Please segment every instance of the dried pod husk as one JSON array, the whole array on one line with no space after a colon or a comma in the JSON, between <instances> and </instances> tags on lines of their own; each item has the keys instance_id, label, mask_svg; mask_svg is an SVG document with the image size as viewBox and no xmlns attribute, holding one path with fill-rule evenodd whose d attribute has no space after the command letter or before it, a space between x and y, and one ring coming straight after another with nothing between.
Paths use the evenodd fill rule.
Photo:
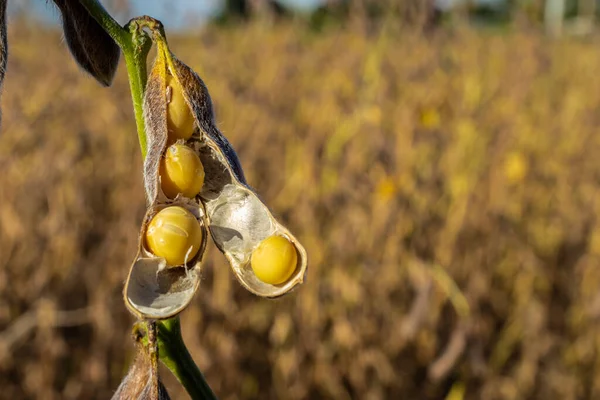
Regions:
<instances>
[{"instance_id":1,"label":"dried pod husk","mask_svg":"<svg viewBox=\"0 0 600 400\"><path fill-rule=\"evenodd\" d=\"M110 86L116 72L120 55L120 49L113 39L89 13L79 1L67 0L53 0L61 12L64 33L67 44L74 58L80 66L105 86Z\"/></svg>"},{"instance_id":2,"label":"dried pod husk","mask_svg":"<svg viewBox=\"0 0 600 400\"><path fill-rule=\"evenodd\" d=\"M206 227L205 214L202 206L188 199L178 199L174 202L153 205L149 208L144 219L140 233L138 253L131 267L124 289L125 302L129 310L140 319L164 319L172 317L180 312L189 304L198 288L200 280L200 271L208 236ZM166 260L153 254L147 247L145 238L148 226L153 217L161 210L173 206L179 206L188 210L198 219L202 233L202 239L200 248L197 252L185 265L175 266L168 266Z\"/></svg>"},{"instance_id":3,"label":"dried pod husk","mask_svg":"<svg viewBox=\"0 0 600 400\"><path fill-rule=\"evenodd\" d=\"M123 379L121 383L111 399L114 400L169 400L170 397L165 387L156 375L159 371L154 371L149 355L145 352L142 346L138 344L138 349L136 357L127 374ZM158 385L158 390L156 388L154 385ZM158 391L158 397L155 395Z\"/></svg>"},{"instance_id":4,"label":"dried pod husk","mask_svg":"<svg viewBox=\"0 0 600 400\"><path fill-rule=\"evenodd\" d=\"M159 172L161 159L167 146L167 139L168 135L167 126L167 110L166 77L167 71L166 60L163 52L159 50L154 65L149 76L144 97L144 102L143 106L147 137L147 152L144 162L144 182L147 204L150 205L159 202L164 202L169 201L160 189L160 181Z\"/></svg>"},{"instance_id":5,"label":"dried pod husk","mask_svg":"<svg viewBox=\"0 0 600 400\"><path fill-rule=\"evenodd\" d=\"M178 314L188 305L198 288L200 280L200 269L207 242L206 215L202 204L193 200L181 197L171 200L164 196L160 187L159 165L167 144L166 111L166 64L163 54L160 50L149 78L144 100L144 108L147 136L147 153L144 163L144 181L147 201L149 206L140 233L138 253L129 273L124 290L125 303L130 311L141 319L166 319ZM184 265L174 267L168 266L166 260L153 254L147 247L145 238L149 223L160 210L172 206L180 206L188 210L198 219L202 233L202 242L196 255Z\"/></svg>"},{"instance_id":6,"label":"dried pod husk","mask_svg":"<svg viewBox=\"0 0 600 400\"><path fill-rule=\"evenodd\" d=\"M185 98L192 111L199 129L187 144L197 151L205 170L205 182L199 197L205 208L212 238L217 246L224 254L229 262L236 277L243 286L254 294L264 297L276 297L287 293L304 280L307 268L307 254L300 242L280 223L276 220L267 207L247 184L240 162L231 145L216 127L212 103L209 93L203 81L195 72L170 54L166 54L169 72L177 78L183 88ZM250 265L251 255L260 242L272 235L280 235L288 239L296 248L298 261L294 272L286 282L276 285L265 283L257 278Z\"/></svg>"}]
</instances>

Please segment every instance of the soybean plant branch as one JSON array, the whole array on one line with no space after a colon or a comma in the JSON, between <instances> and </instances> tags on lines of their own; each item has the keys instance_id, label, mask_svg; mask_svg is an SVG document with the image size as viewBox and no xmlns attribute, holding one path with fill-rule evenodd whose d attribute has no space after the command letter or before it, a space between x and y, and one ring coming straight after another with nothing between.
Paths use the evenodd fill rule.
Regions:
<instances>
[{"instance_id":1,"label":"soybean plant branch","mask_svg":"<svg viewBox=\"0 0 600 400\"><path fill-rule=\"evenodd\" d=\"M143 31L143 27L154 21L156 29L162 34L162 40L165 40L162 25L158 21L149 19L143 23L138 23L134 18L125 28L119 25L97 0L79 0L82 4L93 17L115 41L123 52L127 68L139 140L143 158L145 158L147 144L145 126L143 115L143 99L147 79L146 60L152 43L148 35ZM217 399L190 355L181 336L179 316L163 321L157 321L159 356L161 360L184 386L186 390L193 399Z\"/></svg>"}]
</instances>

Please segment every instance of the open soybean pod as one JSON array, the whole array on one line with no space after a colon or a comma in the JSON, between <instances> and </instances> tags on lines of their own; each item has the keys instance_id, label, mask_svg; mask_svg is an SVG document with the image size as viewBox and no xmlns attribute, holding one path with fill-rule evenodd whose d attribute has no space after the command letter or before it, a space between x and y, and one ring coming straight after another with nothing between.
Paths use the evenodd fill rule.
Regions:
<instances>
[{"instance_id":1,"label":"open soybean pod","mask_svg":"<svg viewBox=\"0 0 600 400\"><path fill-rule=\"evenodd\" d=\"M204 205L212 238L219 249L226 257L237 279L250 292L263 297L277 297L287 293L303 281L307 270L307 255L305 249L293 235L280 223L273 216L267 207L247 184L239 159L229 142L216 127L212 103L207 87L199 76L187 66L178 60L166 50L165 56L169 73L175 77L183 89L184 98L192 110L198 130L188 142L198 153L204 167L205 175L204 185L198 197ZM257 268L251 262L259 257L253 257L262 246L268 253L261 252L268 258L276 257L293 264L289 269L270 283L256 275ZM287 248L279 249L272 246L264 246L274 237L281 237L284 247L287 242Z\"/></svg>"},{"instance_id":2,"label":"open soybean pod","mask_svg":"<svg viewBox=\"0 0 600 400\"><path fill-rule=\"evenodd\" d=\"M204 82L188 67L174 57L163 42L159 41L157 56L145 90L144 109L148 143L144 169L144 178L147 201L150 207L141 230L139 255L131 268L125 288L125 301L130 310L139 317L157 319L168 318L185 309L198 287L200 263L204 250L206 234L200 249L191 262L175 268L166 268L170 260L156 256L148 239L149 228L162 210L178 205L193 213L201 224L203 231L207 226L216 245L224 253L240 283L251 292L262 297L276 297L285 294L303 281L307 267L307 252L293 235L277 221L246 182L240 162L231 145L216 127L211 99ZM169 194L161 168L167 146L172 144L190 149L202 167L202 187L187 196Z\"/></svg>"},{"instance_id":3,"label":"open soybean pod","mask_svg":"<svg viewBox=\"0 0 600 400\"><path fill-rule=\"evenodd\" d=\"M139 318L150 319L166 319L178 314L188 305L198 288L200 280L200 268L207 242L206 215L202 203L188 198L178 197L170 200L161 192L159 170L162 157L167 145L166 64L163 56L160 52L149 77L144 100L145 118L148 142L148 151L144 165L144 183L149 207L144 218L140 234L138 252L136 258L131 267L124 289L125 302L129 310Z\"/></svg>"}]
</instances>

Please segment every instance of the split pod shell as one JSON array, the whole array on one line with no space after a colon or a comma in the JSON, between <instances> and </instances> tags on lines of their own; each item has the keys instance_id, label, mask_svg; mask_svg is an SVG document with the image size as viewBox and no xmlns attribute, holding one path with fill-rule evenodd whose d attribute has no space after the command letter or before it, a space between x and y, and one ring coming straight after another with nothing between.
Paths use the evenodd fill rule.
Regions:
<instances>
[{"instance_id":1,"label":"split pod shell","mask_svg":"<svg viewBox=\"0 0 600 400\"><path fill-rule=\"evenodd\" d=\"M284 295L303 282L307 269L307 255L303 246L273 215L247 183L239 160L230 143L216 127L212 103L207 87L199 76L187 66L174 57L164 45L158 45L158 54L148 81L144 102L144 109L148 142L148 151L144 165L144 178L147 201L150 206L140 233L140 247L138 255L131 268L124 291L125 301L129 309L140 318L155 319L169 318L183 310L190 302L199 285L199 271L205 244L201 248L192 264L176 268L165 268L164 260L156 258L144 248L144 234L149 220L160 207L184 203L208 229L217 247L226 257L236 278L249 291L259 296L271 298ZM169 201L160 188L159 164L167 145L167 106L170 88L165 84L168 73L180 84L184 98L194 117L196 127L193 136L184 143L197 153L204 167L205 177L201 192L193 199L177 198ZM297 252L297 265L291 276L282 284L272 285L259 280L255 275L250 264L251 255L261 241L273 235L283 236L293 244Z\"/></svg>"}]
</instances>

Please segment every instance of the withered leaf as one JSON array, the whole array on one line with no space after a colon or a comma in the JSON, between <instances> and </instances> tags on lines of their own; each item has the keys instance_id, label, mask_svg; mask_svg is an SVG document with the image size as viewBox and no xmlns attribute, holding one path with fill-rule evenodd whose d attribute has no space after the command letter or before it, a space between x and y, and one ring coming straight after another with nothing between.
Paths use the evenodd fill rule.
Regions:
<instances>
[{"instance_id":1,"label":"withered leaf","mask_svg":"<svg viewBox=\"0 0 600 400\"><path fill-rule=\"evenodd\" d=\"M160 380L156 375L159 371L153 371L152 364L149 357L145 352L142 346L140 345L134 362L113 396L111 400L169 400L170 398L166 389ZM156 390L156 385L158 385L158 390ZM155 396L158 391L158 397Z\"/></svg>"},{"instance_id":2,"label":"withered leaf","mask_svg":"<svg viewBox=\"0 0 600 400\"><path fill-rule=\"evenodd\" d=\"M100 82L103 86L110 86L117 69L120 53L119 47L78 0L53 0L61 12L64 33L67 44L73 56L78 64Z\"/></svg>"}]
</instances>

